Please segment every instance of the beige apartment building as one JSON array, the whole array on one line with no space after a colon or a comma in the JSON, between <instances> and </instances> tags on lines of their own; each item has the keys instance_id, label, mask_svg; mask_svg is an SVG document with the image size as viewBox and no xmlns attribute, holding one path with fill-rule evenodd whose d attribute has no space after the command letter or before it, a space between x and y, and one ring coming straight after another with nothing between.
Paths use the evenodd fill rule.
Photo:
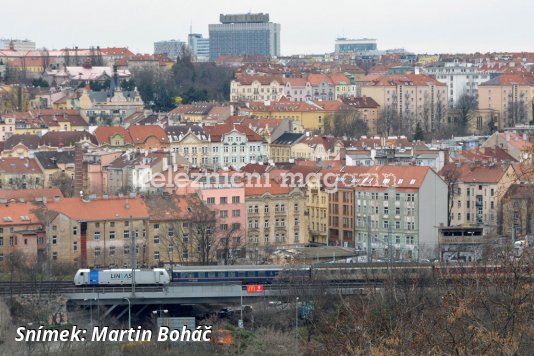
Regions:
<instances>
[{"instance_id":1,"label":"beige apartment building","mask_svg":"<svg viewBox=\"0 0 534 356\"><path fill-rule=\"evenodd\" d=\"M511 74L502 74L480 85L478 91L479 110L495 110L499 119L498 125L499 129L515 126L515 124L528 124L533 118L534 80L534 75L509 73Z\"/></svg>"},{"instance_id":2,"label":"beige apartment building","mask_svg":"<svg viewBox=\"0 0 534 356\"><path fill-rule=\"evenodd\" d=\"M498 213L502 198L516 178L513 168L514 167L499 163L489 163L471 162L459 163L448 163L439 173L447 181L451 176L456 182L454 192L452 196L451 222L451 226L484 226L484 235L496 233L498 226Z\"/></svg>"},{"instance_id":3,"label":"beige apartment building","mask_svg":"<svg viewBox=\"0 0 534 356\"><path fill-rule=\"evenodd\" d=\"M305 213L306 209L306 198L305 191L281 183L279 178L269 180L253 181L252 184L247 184L245 188L246 204L247 238L247 250L256 255L268 254L270 249L302 245L308 241L306 233L308 229Z\"/></svg>"},{"instance_id":4,"label":"beige apartment building","mask_svg":"<svg viewBox=\"0 0 534 356\"><path fill-rule=\"evenodd\" d=\"M386 75L362 78L361 85L361 95L372 98L380 107L382 112L385 110L394 110L400 117L403 122L403 128L408 132L413 132L416 123L421 121L423 128L428 131L432 129L433 123L437 120L443 120L445 115L445 108L447 108L448 100L447 86L426 75L418 74L405 74L401 75Z\"/></svg>"}]
</instances>

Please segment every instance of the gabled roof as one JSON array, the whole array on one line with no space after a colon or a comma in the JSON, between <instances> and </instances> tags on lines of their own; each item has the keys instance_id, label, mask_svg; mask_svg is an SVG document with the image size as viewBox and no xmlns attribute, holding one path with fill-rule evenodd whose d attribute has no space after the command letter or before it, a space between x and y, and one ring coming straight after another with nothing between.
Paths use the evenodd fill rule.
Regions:
<instances>
[{"instance_id":1,"label":"gabled roof","mask_svg":"<svg viewBox=\"0 0 534 356\"><path fill-rule=\"evenodd\" d=\"M205 127L205 132L209 134L212 142L220 142L223 136L229 133L234 130L236 130L241 133L246 135L248 142L255 141L261 142L263 140L261 136L249 128L245 126L238 124L217 124L219 125L209 126Z\"/></svg>"},{"instance_id":2,"label":"gabled roof","mask_svg":"<svg viewBox=\"0 0 534 356\"><path fill-rule=\"evenodd\" d=\"M96 128L94 133L100 145L107 144L111 144L111 138L116 135L121 135L126 143L133 143L133 140L129 132L124 128L120 126L100 126Z\"/></svg>"},{"instance_id":3,"label":"gabled roof","mask_svg":"<svg viewBox=\"0 0 534 356\"><path fill-rule=\"evenodd\" d=\"M160 143L169 143L169 139L164 129L157 125L132 125L127 128L132 138L134 143L138 144L143 143L150 137L156 137Z\"/></svg>"},{"instance_id":4,"label":"gabled roof","mask_svg":"<svg viewBox=\"0 0 534 356\"><path fill-rule=\"evenodd\" d=\"M314 86L319 85L323 82L325 82L330 85L334 84L332 80L328 75L320 73L318 74L310 73L307 78L310 83L310 84Z\"/></svg>"},{"instance_id":5,"label":"gabled roof","mask_svg":"<svg viewBox=\"0 0 534 356\"><path fill-rule=\"evenodd\" d=\"M32 150L36 150L39 145L40 138L38 135L24 134L20 135L16 134L9 137L4 143L4 150L9 150L13 149L16 145L21 144L25 145L28 149Z\"/></svg>"},{"instance_id":6,"label":"gabled roof","mask_svg":"<svg viewBox=\"0 0 534 356\"><path fill-rule=\"evenodd\" d=\"M36 224L41 224L40 220L35 212L38 208L38 206L28 202L22 203L0 204L0 226L10 226Z\"/></svg>"},{"instance_id":7,"label":"gabled roof","mask_svg":"<svg viewBox=\"0 0 534 356\"><path fill-rule=\"evenodd\" d=\"M484 164L474 163L463 163L458 162L454 163L449 163L445 165L439 173L442 177L449 171L454 171L457 176L459 182L468 183L485 183L496 184L507 174L507 167L501 163Z\"/></svg>"},{"instance_id":8,"label":"gabled roof","mask_svg":"<svg viewBox=\"0 0 534 356\"><path fill-rule=\"evenodd\" d=\"M196 136L201 140L208 140L208 135L200 125L188 123L184 124L175 126L168 126L166 129L167 134L171 142L180 141L184 137L190 132Z\"/></svg>"},{"instance_id":9,"label":"gabled roof","mask_svg":"<svg viewBox=\"0 0 534 356\"><path fill-rule=\"evenodd\" d=\"M48 132L41 137L39 145L41 146L54 147L74 147L75 143L84 141L88 141L95 145L98 145L98 141L96 137L90 133L86 131L55 131L51 132Z\"/></svg>"}]
</instances>

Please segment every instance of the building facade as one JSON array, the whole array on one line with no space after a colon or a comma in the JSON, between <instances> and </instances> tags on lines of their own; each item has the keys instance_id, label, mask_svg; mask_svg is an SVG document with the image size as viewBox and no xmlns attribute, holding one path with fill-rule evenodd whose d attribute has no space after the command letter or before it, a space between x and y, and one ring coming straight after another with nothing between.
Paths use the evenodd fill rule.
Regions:
<instances>
[{"instance_id":1,"label":"building facade","mask_svg":"<svg viewBox=\"0 0 534 356\"><path fill-rule=\"evenodd\" d=\"M280 56L280 24L269 22L269 14L252 14L220 15L220 24L209 24L210 61L215 61L220 55L249 55Z\"/></svg>"},{"instance_id":2,"label":"building facade","mask_svg":"<svg viewBox=\"0 0 534 356\"><path fill-rule=\"evenodd\" d=\"M209 38L205 38L200 34L194 33L188 34L188 45L192 56L194 61L204 62L209 60L210 56L210 42Z\"/></svg>"},{"instance_id":3,"label":"building facade","mask_svg":"<svg viewBox=\"0 0 534 356\"><path fill-rule=\"evenodd\" d=\"M183 53L184 45L185 47L185 42L177 40L171 40L167 41L162 41L154 42L154 54L165 54L171 59L175 60Z\"/></svg>"}]
</instances>

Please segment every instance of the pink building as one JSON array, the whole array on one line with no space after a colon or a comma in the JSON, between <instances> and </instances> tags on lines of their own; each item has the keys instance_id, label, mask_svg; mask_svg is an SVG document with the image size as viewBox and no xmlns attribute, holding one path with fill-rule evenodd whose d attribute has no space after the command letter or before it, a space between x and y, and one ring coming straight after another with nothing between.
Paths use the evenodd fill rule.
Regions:
<instances>
[{"instance_id":1,"label":"pink building","mask_svg":"<svg viewBox=\"0 0 534 356\"><path fill-rule=\"evenodd\" d=\"M95 151L95 152L84 153L84 162L86 165L86 184L88 194L95 194L100 196L107 192L108 182L108 175L105 167L120 156L123 153L119 151L115 152L103 151Z\"/></svg>"},{"instance_id":2,"label":"pink building","mask_svg":"<svg viewBox=\"0 0 534 356\"><path fill-rule=\"evenodd\" d=\"M201 198L216 214L217 218L218 250L226 248L233 250L243 245L246 240L245 231L245 221L246 216L245 205L245 188L242 182L242 173L233 171L200 172L198 169L187 170L180 168L173 167L172 171L163 171L157 181L158 185L165 187L156 188L156 191L165 192L172 194L185 195L194 193L198 193ZM224 242L226 238L230 239L228 243Z\"/></svg>"}]
</instances>

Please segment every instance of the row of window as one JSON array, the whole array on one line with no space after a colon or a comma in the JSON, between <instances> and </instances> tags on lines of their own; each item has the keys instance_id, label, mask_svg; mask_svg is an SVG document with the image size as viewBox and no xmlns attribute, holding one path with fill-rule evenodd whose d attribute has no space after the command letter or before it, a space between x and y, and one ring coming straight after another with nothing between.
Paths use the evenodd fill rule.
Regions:
<instances>
[{"instance_id":1,"label":"row of window","mask_svg":"<svg viewBox=\"0 0 534 356\"><path fill-rule=\"evenodd\" d=\"M232 204L238 204L241 202L240 197L241 196L233 196L232 199ZM220 197L219 200L219 204L228 204L228 197ZM215 197L208 197L207 200L207 204L213 205L214 203L215 205Z\"/></svg>"},{"instance_id":2,"label":"row of window","mask_svg":"<svg viewBox=\"0 0 534 356\"><path fill-rule=\"evenodd\" d=\"M248 208L248 213L251 214L259 214L259 208L258 204L253 206L251 204ZM286 209L285 204L275 204L274 209L275 212L279 212L282 213L286 212ZM266 204L264 206L264 213L269 213L270 211L270 206ZM295 202L294 207L294 212L298 214L299 208L299 204Z\"/></svg>"}]
</instances>

